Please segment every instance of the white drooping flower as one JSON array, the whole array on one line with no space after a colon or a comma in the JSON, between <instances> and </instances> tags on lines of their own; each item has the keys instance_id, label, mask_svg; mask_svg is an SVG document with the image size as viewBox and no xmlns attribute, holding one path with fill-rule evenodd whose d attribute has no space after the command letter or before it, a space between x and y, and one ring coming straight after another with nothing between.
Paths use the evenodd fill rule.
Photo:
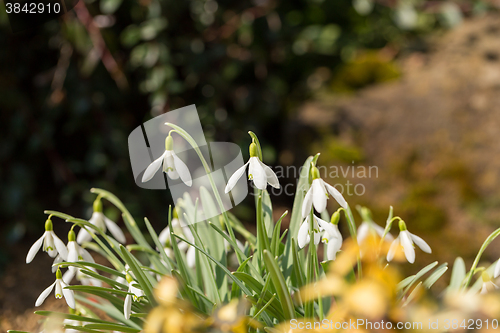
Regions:
<instances>
[{"instance_id":1,"label":"white drooping flower","mask_svg":"<svg viewBox=\"0 0 500 333\"><path fill-rule=\"evenodd\" d=\"M321 219L314 215L313 229L314 237L314 242L317 246L321 239L321 232L326 231L330 235L338 235L332 223L330 223ZM307 216L299 229L297 239L299 248L302 248L307 245L310 241L310 233L309 235L310 228L309 221L311 216Z\"/></svg>"},{"instance_id":2,"label":"white drooping flower","mask_svg":"<svg viewBox=\"0 0 500 333\"><path fill-rule=\"evenodd\" d=\"M340 192L334 187L325 182L320 178L319 171L314 165L311 165L312 183L310 188L305 195L302 207L302 217L305 218L310 212L313 205L317 213L322 213L326 209L327 199L329 198L329 194L333 196L335 200L339 203L339 205L346 209L348 207L347 203Z\"/></svg>"},{"instance_id":3,"label":"white drooping flower","mask_svg":"<svg viewBox=\"0 0 500 333\"><path fill-rule=\"evenodd\" d=\"M163 164L163 172L167 173L168 177L174 180L180 178L188 186L192 186L192 180L191 175L188 168L184 162L176 155L173 149L173 139L169 133L165 141L165 152L158 158L151 163L146 169L144 173L142 178L142 182L146 182L153 178L153 177Z\"/></svg>"},{"instance_id":4,"label":"white drooping flower","mask_svg":"<svg viewBox=\"0 0 500 333\"><path fill-rule=\"evenodd\" d=\"M500 276L500 258L497 262L496 266L495 267L494 274L494 278L496 278Z\"/></svg>"},{"instance_id":5,"label":"white drooping flower","mask_svg":"<svg viewBox=\"0 0 500 333\"><path fill-rule=\"evenodd\" d=\"M374 235L374 234L379 236L381 239L384 235L385 229L382 227L371 221L364 221L359 227L357 233L357 240L358 244L361 244L370 234ZM389 233L387 233L384 238L384 240L389 241L393 241L393 236Z\"/></svg>"},{"instance_id":6,"label":"white drooping flower","mask_svg":"<svg viewBox=\"0 0 500 333\"><path fill-rule=\"evenodd\" d=\"M415 254L414 243L423 251L427 253L432 253L430 246L421 238L411 233L407 230L406 225L401 219L399 223L400 232L399 236L393 241L389 249L387 256L387 261L390 262L394 257L396 251L402 247L406 258L410 263L414 263L415 259Z\"/></svg>"},{"instance_id":7,"label":"white drooping flower","mask_svg":"<svg viewBox=\"0 0 500 333\"><path fill-rule=\"evenodd\" d=\"M58 299L65 298L66 302L70 308L75 309L74 291L64 288L68 286L63 280L61 270L59 268L56 272L56 278L55 282L45 289L40 295L37 299L35 305L37 307L43 304L45 300L55 287L55 297Z\"/></svg>"},{"instance_id":8,"label":"white drooping flower","mask_svg":"<svg viewBox=\"0 0 500 333\"><path fill-rule=\"evenodd\" d=\"M490 276L487 272L483 272L481 278L483 282L482 283L482 287L480 291L480 294L485 294L492 291L499 289L499 288L492 280Z\"/></svg>"},{"instance_id":9,"label":"white drooping flower","mask_svg":"<svg viewBox=\"0 0 500 333\"><path fill-rule=\"evenodd\" d=\"M250 156L249 161L237 170L229 179L227 184L225 188L225 193L227 193L233 189L237 182L242 176L244 173L248 165L248 178L253 181L256 187L261 190L265 190L268 184L276 188L280 188L280 184L276 175L272 169L261 161L258 156L256 144L252 142L249 149L250 151Z\"/></svg>"},{"instance_id":10,"label":"white drooping flower","mask_svg":"<svg viewBox=\"0 0 500 333\"><path fill-rule=\"evenodd\" d=\"M121 229L116 223L105 216L102 211L103 210L102 203L100 197L94 201L93 208L93 213L91 218L87 221L103 231L109 230L112 235L117 241L121 243L125 243L126 241L125 235ZM90 241L92 238L90 232L94 232L91 230L87 231L84 227L79 232L77 238L77 242L80 244Z\"/></svg>"},{"instance_id":11,"label":"white drooping flower","mask_svg":"<svg viewBox=\"0 0 500 333\"><path fill-rule=\"evenodd\" d=\"M140 289L135 286L137 284L129 273L128 275L127 273L126 278L128 285L128 292L134 294L132 295L128 294L125 298L124 307L124 315L126 319L129 319L131 314L132 300L137 302L140 298L144 296L144 292Z\"/></svg>"},{"instance_id":12,"label":"white drooping flower","mask_svg":"<svg viewBox=\"0 0 500 333\"><path fill-rule=\"evenodd\" d=\"M56 235L53 230L52 222L49 217L45 224L45 231L43 235L33 244L28 253L26 259L26 263L30 263L43 245L43 251L48 253L50 257L54 258L59 254L63 260L66 260L68 255L66 247L62 241Z\"/></svg>"},{"instance_id":13,"label":"white drooping flower","mask_svg":"<svg viewBox=\"0 0 500 333\"><path fill-rule=\"evenodd\" d=\"M336 260L336 255L340 250L343 242L343 238L338 228L338 223L340 219L340 215L337 210L332 216L330 225L333 227L333 234L331 229L325 230L325 233L323 235L322 240L326 245L327 249L326 254L327 260Z\"/></svg>"}]
</instances>

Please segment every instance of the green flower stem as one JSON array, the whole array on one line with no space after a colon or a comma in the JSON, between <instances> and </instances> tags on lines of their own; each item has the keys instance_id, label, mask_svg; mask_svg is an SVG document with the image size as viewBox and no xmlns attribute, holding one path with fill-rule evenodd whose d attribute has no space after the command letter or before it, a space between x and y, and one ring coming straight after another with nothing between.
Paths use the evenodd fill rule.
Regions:
<instances>
[{"instance_id":1,"label":"green flower stem","mask_svg":"<svg viewBox=\"0 0 500 333\"><path fill-rule=\"evenodd\" d=\"M258 190L258 195L256 207L257 212L257 246L259 253L259 258L263 260L263 250L269 250L270 246L266 230L263 219L262 198L262 190Z\"/></svg>"},{"instance_id":2,"label":"green flower stem","mask_svg":"<svg viewBox=\"0 0 500 333\"><path fill-rule=\"evenodd\" d=\"M308 267L306 281L306 285L311 285L314 281L314 277L316 269L315 268L317 261L315 258L316 252L316 247L314 241L314 212L312 208L309 215L309 237L310 237L308 249ZM306 318L314 318L314 300L306 304L305 314Z\"/></svg>"},{"instance_id":3,"label":"green flower stem","mask_svg":"<svg viewBox=\"0 0 500 333\"><path fill-rule=\"evenodd\" d=\"M348 204L347 209L343 209L347 220L350 233L352 238L356 245L358 245L357 238L357 233L353 215L349 205ZM362 270L361 259L360 253L358 253L357 263L358 275L358 279L361 279L362 274Z\"/></svg>"},{"instance_id":4,"label":"green flower stem","mask_svg":"<svg viewBox=\"0 0 500 333\"><path fill-rule=\"evenodd\" d=\"M228 216L223 205L223 203L219 193L212 176L210 168L202 153L194 139L182 128L174 124L170 123L165 124L175 129L171 131L177 133L187 141L193 148L195 150L201 161L209 179L214 195L222 213L226 227L230 236L234 243L236 243L236 239ZM237 250L236 252L237 259L240 266L243 261Z\"/></svg>"},{"instance_id":5,"label":"green flower stem","mask_svg":"<svg viewBox=\"0 0 500 333\"><path fill-rule=\"evenodd\" d=\"M500 235L500 228L499 228L490 234L483 244L478 253L473 263L471 268L466 277L466 281L464 285L463 284L463 289L467 288L471 282L472 278L476 271L476 269L482 255L488 246L494 239Z\"/></svg>"}]
</instances>

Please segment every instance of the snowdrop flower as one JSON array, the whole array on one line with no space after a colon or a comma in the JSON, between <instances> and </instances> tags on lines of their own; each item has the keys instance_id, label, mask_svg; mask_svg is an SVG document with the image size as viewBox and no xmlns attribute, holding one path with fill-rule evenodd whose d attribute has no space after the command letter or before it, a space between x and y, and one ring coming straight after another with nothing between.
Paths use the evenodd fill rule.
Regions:
<instances>
[{"instance_id":1,"label":"snowdrop flower","mask_svg":"<svg viewBox=\"0 0 500 333\"><path fill-rule=\"evenodd\" d=\"M337 210L332 216L330 225L333 227L333 234L331 229L326 230L323 236L323 242L327 244L327 260L335 260L337 252L339 252L342 245L343 239L341 234L338 228L339 218L340 220L340 215Z\"/></svg>"},{"instance_id":2,"label":"snowdrop flower","mask_svg":"<svg viewBox=\"0 0 500 333\"><path fill-rule=\"evenodd\" d=\"M347 209L348 205L342 195L337 189L325 182L320 178L319 171L314 165L311 165L312 184L305 197L303 202L302 209L302 217L305 218L310 212L313 205L316 211L320 213L324 211L326 207L326 201L329 197L328 194L332 195L337 202L344 208Z\"/></svg>"},{"instance_id":3,"label":"snowdrop flower","mask_svg":"<svg viewBox=\"0 0 500 333\"><path fill-rule=\"evenodd\" d=\"M88 222L94 225L100 229L105 233L108 228L112 235L117 241L121 243L125 243L126 239L124 234L120 227L113 221L106 217L103 213L103 208L102 203L100 198L97 198L93 204L93 213L91 217ZM90 233L91 231L93 233L92 229L90 232L83 228L79 232L77 238L77 242L80 244L90 241L92 237Z\"/></svg>"},{"instance_id":4,"label":"snowdrop flower","mask_svg":"<svg viewBox=\"0 0 500 333\"><path fill-rule=\"evenodd\" d=\"M95 262L93 258L88 251L81 247L75 240L75 234L72 229L68 234L68 255L67 262L75 262L82 261L94 263ZM77 278L82 284L87 285L101 286L102 285L101 281L94 278L92 278L81 272L81 269L74 266L69 266L68 269L63 276L63 279L65 283L69 284L75 275L76 274ZM85 268L87 269L96 272L95 268L89 267Z\"/></svg>"},{"instance_id":5,"label":"snowdrop flower","mask_svg":"<svg viewBox=\"0 0 500 333\"><path fill-rule=\"evenodd\" d=\"M411 233L407 230L406 225L401 219L399 222L400 233L398 237L393 241L388 252L387 257L388 262L392 261L397 250L401 247L403 248L406 259L411 263L414 263L415 259L415 255L414 244L421 248L424 252L428 253L432 253L430 246L421 238Z\"/></svg>"},{"instance_id":6,"label":"snowdrop flower","mask_svg":"<svg viewBox=\"0 0 500 333\"><path fill-rule=\"evenodd\" d=\"M491 291L493 291L500 288L492 281L492 280L488 273L487 272L483 272L481 277L483 282L482 284L482 288L481 289L480 294L485 294Z\"/></svg>"},{"instance_id":7,"label":"snowdrop flower","mask_svg":"<svg viewBox=\"0 0 500 333\"><path fill-rule=\"evenodd\" d=\"M257 151L257 146L253 141L249 148L250 156L249 161L237 170L229 179L227 184L225 188L225 193L227 193L233 189L237 182L242 176L245 172L247 166L248 164L248 179L253 181L256 187L261 190L265 190L268 184L276 188L280 188L280 184L276 175L269 166L266 165L259 159Z\"/></svg>"},{"instance_id":8,"label":"snowdrop flower","mask_svg":"<svg viewBox=\"0 0 500 333\"><path fill-rule=\"evenodd\" d=\"M74 292L68 289L63 289L68 286L63 280L61 272L59 268L56 273L56 281L44 290L40 295L36 301L35 306L37 307L43 304L45 300L55 287L55 298L60 299L64 296L67 303L70 308L75 309L75 305Z\"/></svg>"},{"instance_id":9,"label":"snowdrop flower","mask_svg":"<svg viewBox=\"0 0 500 333\"><path fill-rule=\"evenodd\" d=\"M151 163L146 169L144 173L142 178L142 182L146 182L153 178L153 177L163 164L163 172L167 173L168 177L174 180L180 177L183 182L188 186L192 186L192 180L191 175L188 168L184 162L176 155L173 149L173 139L169 133L165 141L165 152L158 158Z\"/></svg>"},{"instance_id":10,"label":"snowdrop flower","mask_svg":"<svg viewBox=\"0 0 500 333\"><path fill-rule=\"evenodd\" d=\"M359 227L357 233L357 240L358 244L361 244L370 234L374 235L375 234L379 236L381 239L384 235L385 229L382 227L371 221L364 221ZM385 236L384 240L389 241L393 241L393 236L389 233L388 232Z\"/></svg>"},{"instance_id":11,"label":"snowdrop flower","mask_svg":"<svg viewBox=\"0 0 500 333\"><path fill-rule=\"evenodd\" d=\"M495 267L494 274L494 278L496 278L500 276L500 258L497 262L496 266Z\"/></svg>"},{"instance_id":12,"label":"snowdrop flower","mask_svg":"<svg viewBox=\"0 0 500 333\"><path fill-rule=\"evenodd\" d=\"M28 253L26 259L26 263L30 263L43 245L43 251L48 253L50 257L55 257L59 254L62 259L66 260L68 255L66 247L62 241L56 235L53 230L53 226L52 222L49 217L45 224L45 231L43 235L33 244Z\"/></svg>"},{"instance_id":13,"label":"snowdrop flower","mask_svg":"<svg viewBox=\"0 0 500 333\"><path fill-rule=\"evenodd\" d=\"M316 245L319 244L321 237L320 235L321 231L325 231L333 237L337 235L338 229L336 230L332 224L319 218L314 215L314 223L313 227L314 237L314 242ZM310 242L309 227L309 223L310 216L307 216L299 229L297 239L299 248L302 248Z\"/></svg>"},{"instance_id":14,"label":"snowdrop flower","mask_svg":"<svg viewBox=\"0 0 500 333\"><path fill-rule=\"evenodd\" d=\"M126 274L126 279L128 283L128 292L133 294L133 296L129 294L126 296L124 304L124 315L126 319L129 319L131 314L132 300L137 301L142 297L144 296L144 292L140 289L134 286L135 282L130 274Z\"/></svg>"}]
</instances>

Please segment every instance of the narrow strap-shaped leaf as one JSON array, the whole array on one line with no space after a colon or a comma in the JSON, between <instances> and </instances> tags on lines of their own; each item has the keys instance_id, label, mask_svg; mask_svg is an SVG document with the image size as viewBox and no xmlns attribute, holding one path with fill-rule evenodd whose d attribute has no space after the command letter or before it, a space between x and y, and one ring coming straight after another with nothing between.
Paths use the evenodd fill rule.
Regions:
<instances>
[{"instance_id":1,"label":"narrow strap-shaped leaf","mask_svg":"<svg viewBox=\"0 0 500 333\"><path fill-rule=\"evenodd\" d=\"M297 248L295 239L292 238L291 240L293 259L293 269L297 282L297 288L300 288L305 285L305 277L304 273L302 269L302 265L299 260Z\"/></svg>"},{"instance_id":2,"label":"narrow strap-shaped leaf","mask_svg":"<svg viewBox=\"0 0 500 333\"><path fill-rule=\"evenodd\" d=\"M164 249L164 247L161 243L156 232L155 231L147 217L145 217L144 220L147 228L155 245L159 252L161 257L162 257L163 261L167 267L167 268L170 272L172 270L172 266L170 262L171 261L169 257L167 255Z\"/></svg>"},{"instance_id":3,"label":"narrow strap-shaped leaf","mask_svg":"<svg viewBox=\"0 0 500 333\"><path fill-rule=\"evenodd\" d=\"M422 282L419 282L418 284L413 290L402 305L402 307L404 307L408 305L415 297L420 288L421 288Z\"/></svg>"},{"instance_id":4,"label":"narrow strap-shaped leaf","mask_svg":"<svg viewBox=\"0 0 500 333\"><path fill-rule=\"evenodd\" d=\"M449 264L445 263L441 265L424 281L423 286L428 289L430 289L435 282L439 280L444 273L448 270L448 265Z\"/></svg>"},{"instance_id":5,"label":"narrow strap-shaped leaf","mask_svg":"<svg viewBox=\"0 0 500 333\"><path fill-rule=\"evenodd\" d=\"M128 327L123 325L115 324L111 324L105 323L107 324L98 323L94 323L96 324L87 324L82 327L87 328L101 330L105 330L122 332L127 333L137 333L141 331L141 330L136 329Z\"/></svg>"},{"instance_id":6,"label":"narrow strap-shaped leaf","mask_svg":"<svg viewBox=\"0 0 500 333\"><path fill-rule=\"evenodd\" d=\"M119 296L133 295L133 294L129 292L111 288L93 286L85 285L71 285L64 288L76 291L80 291L84 292L91 293L95 291L100 292L108 292L106 293L121 295Z\"/></svg>"},{"instance_id":7,"label":"narrow strap-shaped leaf","mask_svg":"<svg viewBox=\"0 0 500 333\"><path fill-rule=\"evenodd\" d=\"M106 313L109 317L114 319L129 326L129 327L133 327L139 329L143 329L138 323L140 319L125 319L123 312L123 300L121 303L121 309L112 304L103 302L104 301L97 302L94 300L90 300L85 297L81 296L82 295L75 294L75 299L81 302L89 305ZM135 302L132 302L132 308L134 309ZM145 312L137 309L133 311L140 312Z\"/></svg>"},{"instance_id":8,"label":"narrow strap-shaped leaf","mask_svg":"<svg viewBox=\"0 0 500 333\"><path fill-rule=\"evenodd\" d=\"M174 236L194 247L199 251L209 258L211 260L225 272L228 276L230 278L234 281L233 282L237 283L238 285L246 295L252 295L251 291L239 280L233 276L226 266L223 265L219 262L213 257L205 251L183 238L178 235L174 234Z\"/></svg>"},{"instance_id":9,"label":"narrow strap-shaped leaf","mask_svg":"<svg viewBox=\"0 0 500 333\"><path fill-rule=\"evenodd\" d=\"M282 273L276 261L266 249L263 252L264 257L264 261L268 270L273 283L275 287L280 301L282 306L284 315L287 320L295 318L295 312L293 303Z\"/></svg>"},{"instance_id":10,"label":"narrow strap-shaped leaf","mask_svg":"<svg viewBox=\"0 0 500 333\"><path fill-rule=\"evenodd\" d=\"M265 311L267 307L269 307L271 303L275 300L276 296L276 294L273 294L271 299L261 308L259 310L254 316L253 314L253 318L256 319Z\"/></svg>"},{"instance_id":11,"label":"narrow strap-shaped leaf","mask_svg":"<svg viewBox=\"0 0 500 333\"><path fill-rule=\"evenodd\" d=\"M101 331L88 328L82 327L83 326L78 326L66 324L64 326L65 329L71 329L82 332L91 333L102 333Z\"/></svg>"},{"instance_id":12,"label":"narrow strap-shaped leaf","mask_svg":"<svg viewBox=\"0 0 500 333\"><path fill-rule=\"evenodd\" d=\"M113 279L106 277L105 277L94 272L86 269L81 269L80 272L85 274L93 278L97 279L106 283L112 286L114 286L122 289L126 289L129 288L125 285Z\"/></svg>"},{"instance_id":13,"label":"narrow strap-shaped leaf","mask_svg":"<svg viewBox=\"0 0 500 333\"><path fill-rule=\"evenodd\" d=\"M452 271L451 276L450 284L448 288L448 292L458 291L464 280L466 275L466 269L464 260L460 257L457 257L455 260Z\"/></svg>"},{"instance_id":14,"label":"narrow strap-shaped leaf","mask_svg":"<svg viewBox=\"0 0 500 333\"><path fill-rule=\"evenodd\" d=\"M51 311L39 310L41 311L36 311L33 313L38 315L45 316L51 316L72 320L84 322L103 323L107 323L112 324L113 322L106 321L101 319L92 318L78 315L64 313L60 312Z\"/></svg>"},{"instance_id":15,"label":"narrow strap-shaped leaf","mask_svg":"<svg viewBox=\"0 0 500 333\"><path fill-rule=\"evenodd\" d=\"M415 275L413 280L406 286L402 293L402 295L405 295L407 293L414 283L415 283L424 275L437 266L438 262L439 261L436 261L428 265L422 269Z\"/></svg>"},{"instance_id":16,"label":"narrow strap-shaped leaf","mask_svg":"<svg viewBox=\"0 0 500 333\"><path fill-rule=\"evenodd\" d=\"M310 156L305 161L301 169L296 191L291 214L288 234L289 236L285 245L284 259L282 262L283 273L287 279L287 283L291 283L291 276L293 261L292 245L291 240L293 238L297 238L298 231L302 221L302 206L305 193L309 188L308 179L310 164L314 157Z\"/></svg>"}]
</instances>

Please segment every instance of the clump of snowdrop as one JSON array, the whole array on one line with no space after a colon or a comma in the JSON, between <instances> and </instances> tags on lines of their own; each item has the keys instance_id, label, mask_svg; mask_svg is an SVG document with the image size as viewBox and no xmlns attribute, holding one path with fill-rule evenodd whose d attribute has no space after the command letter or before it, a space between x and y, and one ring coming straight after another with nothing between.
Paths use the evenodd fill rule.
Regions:
<instances>
[{"instance_id":1,"label":"clump of snowdrop","mask_svg":"<svg viewBox=\"0 0 500 333\"><path fill-rule=\"evenodd\" d=\"M268 166L263 163L259 158L258 153L258 149L256 143L252 142L249 148L250 157L248 162L238 169L229 179L225 188L225 193L229 192L233 189L237 182L242 177L248 165L248 179L253 181L256 187L261 190L265 190L268 184L275 188L281 188L277 177L273 170Z\"/></svg>"},{"instance_id":2,"label":"clump of snowdrop","mask_svg":"<svg viewBox=\"0 0 500 333\"><path fill-rule=\"evenodd\" d=\"M406 258L410 263L414 263L415 259L415 253L414 244L418 246L423 251L427 253L432 253L430 246L421 238L409 232L404 221L400 220L399 222L400 234L392 243L387 254L387 260L388 262L392 261L394 257L397 250L401 248L403 249Z\"/></svg>"},{"instance_id":3,"label":"clump of snowdrop","mask_svg":"<svg viewBox=\"0 0 500 333\"><path fill-rule=\"evenodd\" d=\"M45 289L40 295L36 301L35 306L37 307L42 305L45 300L55 287L55 297L58 299L65 298L66 302L70 308L75 309L75 305L74 292L68 289L64 289L68 286L63 280L61 270L59 268L56 272L56 278L55 282Z\"/></svg>"},{"instance_id":4,"label":"clump of snowdrop","mask_svg":"<svg viewBox=\"0 0 500 333\"><path fill-rule=\"evenodd\" d=\"M59 254L62 259L66 261L68 254L66 247L59 237L57 237L53 230L53 225L50 217L46 220L45 227L45 231L43 235L33 244L28 253L26 259L26 263L30 263L43 245L43 251L48 253L50 257L55 257Z\"/></svg>"},{"instance_id":5,"label":"clump of snowdrop","mask_svg":"<svg viewBox=\"0 0 500 333\"><path fill-rule=\"evenodd\" d=\"M349 208L347 203L340 192L334 187L325 182L320 176L318 168L314 165L311 165L310 173L312 178L312 182L310 187L305 196L302 207L302 217L305 218L310 212L313 206L318 213L322 213L326 208L327 200L329 197L329 193L338 202L340 206L345 209Z\"/></svg>"},{"instance_id":6,"label":"clump of snowdrop","mask_svg":"<svg viewBox=\"0 0 500 333\"><path fill-rule=\"evenodd\" d=\"M108 229L115 239L122 244L126 242L126 238L121 229L115 222L106 217L103 213L103 206L100 198L98 197L93 204L93 213L88 222L92 224L104 232ZM77 242L80 244L87 242L91 240L93 231L82 228L79 232L77 238Z\"/></svg>"},{"instance_id":7,"label":"clump of snowdrop","mask_svg":"<svg viewBox=\"0 0 500 333\"><path fill-rule=\"evenodd\" d=\"M126 278L126 280L128 284L128 292L132 294L128 294L125 298L124 305L124 315L126 319L129 319L131 314L132 300L136 302L139 301L140 298L144 296L144 291L136 287L137 283L132 277L131 275L127 273Z\"/></svg>"},{"instance_id":8,"label":"clump of snowdrop","mask_svg":"<svg viewBox=\"0 0 500 333\"><path fill-rule=\"evenodd\" d=\"M150 164L146 169L144 173L142 178L142 182L146 182L153 178L153 177L163 164L163 171L167 174L169 178L175 180L179 178L188 186L192 186L192 180L191 175L188 168L184 162L176 155L173 149L173 139L170 133L165 140L165 149L164 153Z\"/></svg>"}]
</instances>

